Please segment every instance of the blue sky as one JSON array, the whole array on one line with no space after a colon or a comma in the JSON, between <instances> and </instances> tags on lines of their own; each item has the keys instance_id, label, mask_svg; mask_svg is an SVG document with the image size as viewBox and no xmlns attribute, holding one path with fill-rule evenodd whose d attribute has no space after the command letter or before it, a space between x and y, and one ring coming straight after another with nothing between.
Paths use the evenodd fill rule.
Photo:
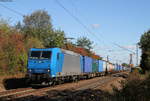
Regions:
<instances>
[{"instance_id":1,"label":"blue sky","mask_svg":"<svg viewBox=\"0 0 150 101\"><path fill-rule=\"evenodd\" d=\"M55 0L13 0L13 2L0 2L0 3L25 15L29 14L36 10L41 9L47 10L49 14L50 14L52 19L52 23L56 29L61 29L65 31L67 37L72 37L76 38L81 36L85 36L89 38L93 41L94 41L94 51L105 58L108 54L110 56L110 60L114 62L118 61L123 62L129 62L129 54L130 52L124 50L118 47L111 43L116 43L122 46L132 50L135 51L135 45L139 40L141 35L150 28L150 12L149 14L150 5L149 7L150 1L148 0L57 0L75 16L79 18L81 22L89 28L92 32L91 34L76 21L63 9L59 6ZM12 12L5 8L3 8L0 4L0 15L2 18L9 19L10 17L10 21L13 25L14 24L18 21L22 21L23 17ZM135 55L134 57L134 62L135 60Z\"/></svg>"}]
</instances>

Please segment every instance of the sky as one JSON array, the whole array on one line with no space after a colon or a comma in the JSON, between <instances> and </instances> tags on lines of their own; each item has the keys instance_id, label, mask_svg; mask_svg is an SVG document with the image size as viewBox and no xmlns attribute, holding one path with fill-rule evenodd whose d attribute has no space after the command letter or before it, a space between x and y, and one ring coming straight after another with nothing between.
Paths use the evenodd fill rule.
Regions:
<instances>
[{"instance_id":1,"label":"sky","mask_svg":"<svg viewBox=\"0 0 150 101\"><path fill-rule=\"evenodd\" d=\"M116 64L116 62L120 63L124 62L129 63L129 55L131 52L125 50L120 48L113 43L118 44L123 47L133 51L135 52L136 50L136 43L138 43L142 34L150 28L150 15L149 10L150 8L149 3L150 5L150 0L0 0L0 17L5 19L9 19L9 20L12 25L17 23L18 21L22 21L23 17L19 14L15 13L8 9L3 7L2 5L3 5L16 11L24 15L28 15L35 11L40 9L45 10L46 10L51 17L53 26L56 29L60 29L65 31L67 37L76 38L71 41L75 41L78 37L82 37L85 36L94 42L94 47L93 51L97 54L105 58L106 59L107 55L109 56L109 60ZM84 25L82 25L66 12L58 3L59 2L74 16L78 19L80 20L80 22ZM133 54L133 60L135 64L136 58L135 54L134 56ZM140 50L139 52L139 60L140 58Z\"/></svg>"}]
</instances>

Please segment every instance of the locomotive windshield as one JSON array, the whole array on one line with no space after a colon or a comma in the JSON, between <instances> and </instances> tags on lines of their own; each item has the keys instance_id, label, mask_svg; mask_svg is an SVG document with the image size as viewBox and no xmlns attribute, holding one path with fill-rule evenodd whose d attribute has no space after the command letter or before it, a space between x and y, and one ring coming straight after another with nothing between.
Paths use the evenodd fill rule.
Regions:
<instances>
[{"instance_id":1,"label":"locomotive windshield","mask_svg":"<svg viewBox=\"0 0 150 101\"><path fill-rule=\"evenodd\" d=\"M51 51L31 51L31 52L29 56L30 59L50 59L51 55Z\"/></svg>"}]
</instances>

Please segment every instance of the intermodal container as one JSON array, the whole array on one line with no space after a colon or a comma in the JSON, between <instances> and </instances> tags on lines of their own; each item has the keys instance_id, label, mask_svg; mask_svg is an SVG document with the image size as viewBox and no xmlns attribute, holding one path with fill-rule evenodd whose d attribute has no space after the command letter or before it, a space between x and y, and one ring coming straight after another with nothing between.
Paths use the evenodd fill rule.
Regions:
<instances>
[{"instance_id":1,"label":"intermodal container","mask_svg":"<svg viewBox=\"0 0 150 101\"><path fill-rule=\"evenodd\" d=\"M92 58L85 56L83 58L83 73L87 73L92 72Z\"/></svg>"},{"instance_id":2,"label":"intermodal container","mask_svg":"<svg viewBox=\"0 0 150 101\"><path fill-rule=\"evenodd\" d=\"M62 70L62 74L65 75L78 75L82 72L81 69L80 59L80 55L75 53L71 53L70 51L63 51L64 53L64 60Z\"/></svg>"},{"instance_id":3,"label":"intermodal container","mask_svg":"<svg viewBox=\"0 0 150 101\"><path fill-rule=\"evenodd\" d=\"M116 63L115 65L115 69L117 72L118 68L118 65Z\"/></svg>"},{"instance_id":4,"label":"intermodal container","mask_svg":"<svg viewBox=\"0 0 150 101\"><path fill-rule=\"evenodd\" d=\"M106 61L103 61L103 71L106 71L106 67L107 63Z\"/></svg>"},{"instance_id":5,"label":"intermodal container","mask_svg":"<svg viewBox=\"0 0 150 101\"><path fill-rule=\"evenodd\" d=\"M92 59L92 72L98 72L98 69L99 61L95 59Z\"/></svg>"},{"instance_id":6,"label":"intermodal container","mask_svg":"<svg viewBox=\"0 0 150 101\"><path fill-rule=\"evenodd\" d=\"M99 60L99 63L98 72L103 72L104 71L103 68L103 63L105 63L101 60Z\"/></svg>"}]
</instances>

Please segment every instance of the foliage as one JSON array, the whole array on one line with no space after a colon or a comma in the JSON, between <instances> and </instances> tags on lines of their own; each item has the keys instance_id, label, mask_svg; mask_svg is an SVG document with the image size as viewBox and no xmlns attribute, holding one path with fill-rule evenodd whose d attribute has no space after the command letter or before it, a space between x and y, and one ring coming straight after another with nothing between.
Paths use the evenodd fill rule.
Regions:
<instances>
[{"instance_id":1,"label":"foliage","mask_svg":"<svg viewBox=\"0 0 150 101\"><path fill-rule=\"evenodd\" d=\"M146 32L141 36L141 38L139 44L141 49L143 50L141 51L149 51L150 49L150 43L149 45L150 41L150 30Z\"/></svg>"},{"instance_id":2,"label":"foliage","mask_svg":"<svg viewBox=\"0 0 150 101\"><path fill-rule=\"evenodd\" d=\"M81 37L77 39L77 43L76 41L77 46L79 46L86 49L90 50L94 47L93 46L92 47L93 43L94 42L90 41L91 40L86 37Z\"/></svg>"},{"instance_id":3,"label":"foliage","mask_svg":"<svg viewBox=\"0 0 150 101\"><path fill-rule=\"evenodd\" d=\"M32 37L27 37L19 31L18 30L16 27L11 27L8 23L8 22L3 20L1 21L0 22L0 72L9 73L23 72L26 71L27 59L27 55L28 49L33 47L36 48L44 48L43 44L39 39Z\"/></svg>"},{"instance_id":4,"label":"foliage","mask_svg":"<svg viewBox=\"0 0 150 101\"><path fill-rule=\"evenodd\" d=\"M31 14L24 17L23 23L23 27L22 31L26 34L24 35L28 37L33 37L38 39L42 42L45 47L62 47L64 44L64 38L65 36L64 31L59 30L55 30L52 28L51 19L50 15L45 11L43 10L38 10L36 11ZM19 23L15 26L18 28L19 27L20 29L20 25Z\"/></svg>"},{"instance_id":5,"label":"foliage","mask_svg":"<svg viewBox=\"0 0 150 101\"><path fill-rule=\"evenodd\" d=\"M15 29L19 32L22 30L22 26L20 21L16 23L18 24L15 25Z\"/></svg>"},{"instance_id":6,"label":"foliage","mask_svg":"<svg viewBox=\"0 0 150 101\"><path fill-rule=\"evenodd\" d=\"M122 66L129 67L130 67L130 65L126 63L122 63Z\"/></svg>"},{"instance_id":7,"label":"foliage","mask_svg":"<svg viewBox=\"0 0 150 101\"><path fill-rule=\"evenodd\" d=\"M90 51L86 49L79 47L76 46L70 43L68 43L62 48L73 51L74 52L78 53L84 56L88 56L93 58L94 59L102 59L102 58L94 53L93 53Z\"/></svg>"},{"instance_id":8,"label":"foliage","mask_svg":"<svg viewBox=\"0 0 150 101\"><path fill-rule=\"evenodd\" d=\"M47 12L42 10L38 10L29 15L24 16L23 23L23 32L24 32L26 36L35 37L41 40L45 37L44 36L50 33L52 29L51 19Z\"/></svg>"},{"instance_id":9,"label":"foliage","mask_svg":"<svg viewBox=\"0 0 150 101\"><path fill-rule=\"evenodd\" d=\"M45 47L60 47L60 48L64 46L64 42L65 36L64 31L58 30L56 30L54 31L50 34L46 36L45 37L43 42L44 42Z\"/></svg>"},{"instance_id":10,"label":"foliage","mask_svg":"<svg viewBox=\"0 0 150 101\"><path fill-rule=\"evenodd\" d=\"M27 51L29 48L44 48L43 44L39 39L32 37L28 38L26 38L25 43L25 47Z\"/></svg>"},{"instance_id":11,"label":"foliage","mask_svg":"<svg viewBox=\"0 0 150 101\"><path fill-rule=\"evenodd\" d=\"M0 46L0 67L1 71L6 71L13 72L17 70L19 71L23 71L26 65L27 59L27 55L24 53L26 52L24 46L24 39L22 35L16 32L16 30L10 27L10 26L5 23L3 25L1 22L0 29L0 41L1 39Z\"/></svg>"},{"instance_id":12,"label":"foliage","mask_svg":"<svg viewBox=\"0 0 150 101\"><path fill-rule=\"evenodd\" d=\"M141 50L142 48L142 53L141 66L144 71L148 70L149 72L150 68L150 30L146 32L141 36L141 38L139 43Z\"/></svg>"}]
</instances>

